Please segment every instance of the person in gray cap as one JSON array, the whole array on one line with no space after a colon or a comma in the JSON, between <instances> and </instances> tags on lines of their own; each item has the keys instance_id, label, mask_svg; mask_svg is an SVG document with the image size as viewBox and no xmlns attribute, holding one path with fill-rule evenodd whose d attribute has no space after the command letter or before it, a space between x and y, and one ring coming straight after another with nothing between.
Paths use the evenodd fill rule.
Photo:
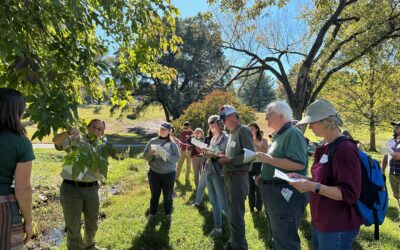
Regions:
<instances>
[{"instance_id":1,"label":"person in gray cap","mask_svg":"<svg viewBox=\"0 0 400 250\"><path fill-rule=\"evenodd\" d=\"M144 150L144 157L149 163L150 168L148 172L148 177L151 193L149 218L153 217L157 214L159 199L162 191L163 193L164 207L166 218L170 221L172 212L174 183L176 172L176 164L180 157L178 146L171 137L172 126L168 123L163 123L160 127L159 136L151 139L147 144ZM161 151L166 152L164 156Z\"/></svg>"},{"instance_id":2,"label":"person in gray cap","mask_svg":"<svg viewBox=\"0 0 400 250\"><path fill-rule=\"evenodd\" d=\"M357 150L357 146L353 141L347 140L343 140L344 135L341 133L339 127L343 124L333 105L327 100L319 99L309 105L306 111L305 116L297 125L309 124L309 127L317 137L323 137L326 143L315 150L315 156L311 171L312 177L310 178L298 173L289 173L288 176L294 178L300 178L300 181L289 183L301 193L309 192L310 202L312 237L312 248L318 250L329 250L337 249L346 250L352 248L352 243L355 239L363 222L363 220L357 210L356 203L360 197L361 191L361 164ZM336 149L333 154L331 159L328 158L330 145L336 145Z\"/></svg>"},{"instance_id":3,"label":"person in gray cap","mask_svg":"<svg viewBox=\"0 0 400 250\"><path fill-rule=\"evenodd\" d=\"M393 154L389 155L384 155L382 161L382 170L384 174L389 162L389 181L392 189L393 195L397 201L398 205L399 212L398 223L400 223L400 192L399 194L400 188L400 121L395 122L390 122L393 127L393 138L387 141L386 147L393 150Z\"/></svg>"},{"instance_id":4,"label":"person in gray cap","mask_svg":"<svg viewBox=\"0 0 400 250\"><path fill-rule=\"evenodd\" d=\"M292 124L292 110L286 102L281 101L277 101L269 104L266 109L266 117L267 125L275 131L267 154L261 152L257 152L258 159L263 163L261 173L261 175L256 178L265 207L270 231L275 249L279 250L294 249L301 249L301 244L298 229L301 223L307 203L307 196L299 192L283 180L274 178L274 172L277 169L283 172L296 172L303 175L307 175L307 144L302 132Z\"/></svg>"},{"instance_id":5,"label":"person in gray cap","mask_svg":"<svg viewBox=\"0 0 400 250\"><path fill-rule=\"evenodd\" d=\"M244 218L246 197L249 191L249 187L248 174L251 169L252 164L249 162L244 162L244 149L255 151L252 135L250 129L240 123L240 120L235 108L230 105L225 105L219 109L220 118L224 121L224 124L230 132L226 148L225 154L221 154L218 162L223 165L225 186L227 194L229 211L229 221L231 233L230 241L226 244L228 249L248 249L248 246L245 235L245 223Z\"/></svg>"}]
</instances>

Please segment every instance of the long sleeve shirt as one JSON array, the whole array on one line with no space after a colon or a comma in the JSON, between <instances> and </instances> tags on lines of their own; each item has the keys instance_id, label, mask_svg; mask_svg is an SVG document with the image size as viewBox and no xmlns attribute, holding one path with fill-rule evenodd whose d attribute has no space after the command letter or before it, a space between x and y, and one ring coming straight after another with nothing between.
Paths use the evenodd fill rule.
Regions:
<instances>
[{"instance_id":1,"label":"long sleeve shirt","mask_svg":"<svg viewBox=\"0 0 400 250\"><path fill-rule=\"evenodd\" d=\"M161 174L166 174L172 172L176 170L176 164L179 160L180 154L178 147L173 140L167 141L169 139L156 137L150 140L147 144L144 150L144 157L149 163L151 169L155 172ZM151 145L159 145L167 152L166 157L166 162L160 156L156 155L150 155L149 150L151 149Z\"/></svg>"}]
</instances>

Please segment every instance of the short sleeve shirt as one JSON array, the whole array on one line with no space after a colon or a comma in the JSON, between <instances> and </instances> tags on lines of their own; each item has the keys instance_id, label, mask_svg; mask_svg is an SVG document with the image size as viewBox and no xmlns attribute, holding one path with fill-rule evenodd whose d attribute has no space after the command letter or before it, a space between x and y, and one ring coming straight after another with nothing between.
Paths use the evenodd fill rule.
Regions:
<instances>
[{"instance_id":1,"label":"short sleeve shirt","mask_svg":"<svg viewBox=\"0 0 400 250\"><path fill-rule=\"evenodd\" d=\"M277 133L273 138L273 140L269 148L268 152L271 156L279 158L285 158L292 161L299 163L305 166L304 170L294 171L290 171L278 168L269 164L263 164L261 175L264 180L272 180L276 168L284 172L296 172L303 175L307 175L307 164L308 160L307 151L307 146L306 141L301 131L297 128L293 126L288 123L283 127Z\"/></svg>"},{"instance_id":2,"label":"short sleeve shirt","mask_svg":"<svg viewBox=\"0 0 400 250\"><path fill-rule=\"evenodd\" d=\"M13 184L15 172L17 164L34 160L35 158L31 142L27 138L12 132L8 131L1 131L0 134L0 195L8 195L14 193Z\"/></svg>"}]
</instances>

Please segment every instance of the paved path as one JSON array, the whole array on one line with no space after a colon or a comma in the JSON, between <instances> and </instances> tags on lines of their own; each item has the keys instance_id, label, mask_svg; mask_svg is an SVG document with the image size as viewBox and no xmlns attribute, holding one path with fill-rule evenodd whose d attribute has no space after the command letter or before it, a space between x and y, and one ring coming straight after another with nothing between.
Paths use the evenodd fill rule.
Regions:
<instances>
[{"instance_id":1,"label":"paved path","mask_svg":"<svg viewBox=\"0 0 400 250\"><path fill-rule=\"evenodd\" d=\"M144 144L113 144L113 147L119 148L120 147L143 147L146 145ZM54 149L54 144L33 144L33 148L50 148Z\"/></svg>"}]
</instances>

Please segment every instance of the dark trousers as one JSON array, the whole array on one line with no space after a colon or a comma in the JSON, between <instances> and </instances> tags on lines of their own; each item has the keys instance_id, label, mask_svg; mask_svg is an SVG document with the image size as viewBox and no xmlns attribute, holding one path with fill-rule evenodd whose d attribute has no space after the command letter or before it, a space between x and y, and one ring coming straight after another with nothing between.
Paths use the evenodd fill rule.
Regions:
<instances>
[{"instance_id":1,"label":"dark trousers","mask_svg":"<svg viewBox=\"0 0 400 250\"><path fill-rule=\"evenodd\" d=\"M261 163L257 162L258 163L253 163L252 169L249 173L249 195L248 193L250 211L254 212L254 208L261 212L263 203L259 188L255 183L255 177L261 174Z\"/></svg>"},{"instance_id":2,"label":"dark trousers","mask_svg":"<svg viewBox=\"0 0 400 250\"><path fill-rule=\"evenodd\" d=\"M150 169L148 173L148 178L151 192L150 207L150 214L154 215L157 213L160 195L162 190L163 194L163 198L164 204L165 214L168 215L172 213L173 197L174 182L176 173L176 171L171 172L166 174L161 174L157 173Z\"/></svg>"}]
</instances>

